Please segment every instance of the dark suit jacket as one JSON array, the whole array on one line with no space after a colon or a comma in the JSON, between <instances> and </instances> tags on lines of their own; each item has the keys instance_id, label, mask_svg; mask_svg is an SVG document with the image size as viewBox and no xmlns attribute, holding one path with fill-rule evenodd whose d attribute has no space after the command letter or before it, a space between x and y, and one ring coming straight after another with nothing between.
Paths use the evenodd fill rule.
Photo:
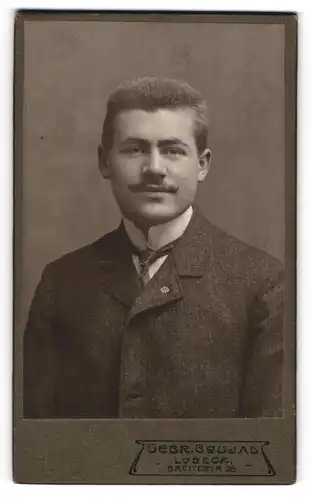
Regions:
<instances>
[{"instance_id":1,"label":"dark suit jacket","mask_svg":"<svg viewBox=\"0 0 311 500\"><path fill-rule=\"evenodd\" d=\"M178 418L241 417L280 416L282 405L282 267L277 260L263 252L247 245L217 228L196 212L184 235L151 281L142 289L132 262L131 251L122 226L90 245L64 256L46 267L32 303L24 339L24 417Z\"/></svg>"}]
</instances>

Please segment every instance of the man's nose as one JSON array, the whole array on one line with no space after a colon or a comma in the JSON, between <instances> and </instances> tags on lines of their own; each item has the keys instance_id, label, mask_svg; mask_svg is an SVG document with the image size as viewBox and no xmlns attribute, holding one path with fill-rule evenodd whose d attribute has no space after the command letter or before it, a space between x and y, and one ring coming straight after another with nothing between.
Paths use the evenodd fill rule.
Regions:
<instances>
[{"instance_id":1,"label":"man's nose","mask_svg":"<svg viewBox=\"0 0 311 500\"><path fill-rule=\"evenodd\" d=\"M157 175L161 176L165 176L167 172L166 169L163 158L161 156L157 150L152 150L154 151L151 151L145 164L143 169L144 173L149 174Z\"/></svg>"}]
</instances>

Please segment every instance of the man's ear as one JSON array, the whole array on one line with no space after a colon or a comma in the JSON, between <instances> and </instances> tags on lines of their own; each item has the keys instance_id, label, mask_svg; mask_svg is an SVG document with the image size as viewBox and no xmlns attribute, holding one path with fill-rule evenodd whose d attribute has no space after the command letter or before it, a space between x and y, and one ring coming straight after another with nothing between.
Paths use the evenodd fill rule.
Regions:
<instances>
[{"instance_id":1,"label":"man's ear","mask_svg":"<svg viewBox=\"0 0 311 500\"><path fill-rule=\"evenodd\" d=\"M210 149L206 149L203 153L200 154L199 161L199 167L198 180L199 182L204 181L205 178L209 170L211 162L211 151Z\"/></svg>"},{"instance_id":2,"label":"man's ear","mask_svg":"<svg viewBox=\"0 0 311 500\"><path fill-rule=\"evenodd\" d=\"M103 178L108 179L110 178L108 164L108 156L105 151L103 147L103 145L99 145L98 148L98 167L101 174Z\"/></svg>"}]
</instances>

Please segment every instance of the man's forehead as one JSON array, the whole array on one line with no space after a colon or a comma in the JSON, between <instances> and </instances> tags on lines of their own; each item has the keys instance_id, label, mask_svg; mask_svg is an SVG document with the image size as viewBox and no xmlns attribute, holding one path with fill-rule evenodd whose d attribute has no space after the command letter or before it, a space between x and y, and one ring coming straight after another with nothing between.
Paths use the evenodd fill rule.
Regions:
<instances>
[{"instance_id":1,"label":"man's forehead","mask_svg":"<svg viewBox=\"0 0 311 500\"><path fill-rule=\"evenodd\" d=\"M194 114L193 110L189 108L161 109L149 111L137 109L121 111L116 117L114 129L117 136L121 139L125 139L129 136L135 136L148 139L164 139L168 136L173 136L193 139L193 134Z\"/></svg>"}]
</instances>

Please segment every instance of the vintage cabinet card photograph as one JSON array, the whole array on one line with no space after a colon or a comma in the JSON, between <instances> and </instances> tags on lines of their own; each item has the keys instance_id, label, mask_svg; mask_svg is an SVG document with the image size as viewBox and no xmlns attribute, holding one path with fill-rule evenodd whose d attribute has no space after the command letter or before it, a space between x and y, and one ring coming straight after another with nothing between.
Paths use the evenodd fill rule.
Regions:
<instances>
[{"instance_id":1,"label":"vintage cabinet card photograph","mask_svg":"<svg viewBox=\"0 0 311 500\"><path fill-rule=\"evenodd\" d=\"M292 484L295 480L295 410L296 128L297 16L292 13L130 13L57 11L19 11L15 16L14 125L14 480L19 483L130 484Z\"/></svg>"}]
</instances>

